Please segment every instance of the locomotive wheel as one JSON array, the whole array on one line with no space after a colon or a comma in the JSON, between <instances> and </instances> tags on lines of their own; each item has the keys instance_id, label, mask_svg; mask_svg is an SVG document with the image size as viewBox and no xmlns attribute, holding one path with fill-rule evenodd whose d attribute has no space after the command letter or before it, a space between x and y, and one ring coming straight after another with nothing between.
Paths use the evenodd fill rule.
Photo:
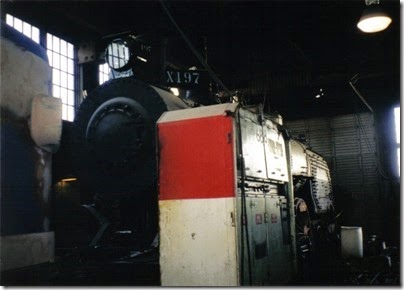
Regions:
<instances>
[{"instance_id":1,"label":"locomotive wheel","mask_svg":"<svg viewBox=\"0 0 404 290\"><path fill-rule=\"evenodd\" d=\"M167 106L157 92L148 85L132 77L109 80L91 92L81 104L74 120L73 147L73 161L81 183L94 194L141 194L156 189L155 124L163 112L167 110Z\"/></svg>"}]
</instances>

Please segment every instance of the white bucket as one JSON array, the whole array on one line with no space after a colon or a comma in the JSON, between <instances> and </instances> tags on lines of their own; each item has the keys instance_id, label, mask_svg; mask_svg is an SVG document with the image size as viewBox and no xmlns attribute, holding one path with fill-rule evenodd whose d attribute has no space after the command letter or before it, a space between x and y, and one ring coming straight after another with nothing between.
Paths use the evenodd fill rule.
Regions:
<instances>
[{"instance_id":1,"label":"white bucket","mask_svg":"<svg viewBox=\"0 0 404 290\"><path fill-rule=\"evenodd\" d=\"M355 227L341 226L341 253L343 257L349 257L362 258L363 256L363 242L362 227Z\"/></svg>"}]
</instances>

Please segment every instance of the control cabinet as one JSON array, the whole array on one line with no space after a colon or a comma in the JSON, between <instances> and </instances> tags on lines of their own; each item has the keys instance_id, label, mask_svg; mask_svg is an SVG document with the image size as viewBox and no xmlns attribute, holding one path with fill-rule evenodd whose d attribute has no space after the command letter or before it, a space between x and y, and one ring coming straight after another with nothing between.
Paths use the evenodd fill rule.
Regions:
<instances>
[{"instance_id":1,"label":"control cabinet","mask_svg":"<svg viewBox=\"0 0 404 290\"><path fill-rule=\"evenodd\" d=\"M289 178L285 142L275 123L252 110L240 107L236 104L221 104L212 106L166 112L160 118L157 123L158 146L160 255L161 282L163 286L204 286L277 285L284 284L291 278L293 266L289 198L288 184Z\"/></svg>"}]
</instances>

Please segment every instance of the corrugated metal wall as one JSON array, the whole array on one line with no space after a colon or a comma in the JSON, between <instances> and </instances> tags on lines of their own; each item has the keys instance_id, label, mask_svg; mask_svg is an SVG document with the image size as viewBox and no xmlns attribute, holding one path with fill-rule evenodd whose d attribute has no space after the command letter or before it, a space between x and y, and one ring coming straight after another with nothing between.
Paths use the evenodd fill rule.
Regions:
<instances>
[{"instance_id":1,"label":"corrugated metal wall","mask_svg":"<svg viewBox=\"0 0 404 290\"><path fill-rule=\"evenodd\" d=\"M342 213L339 219L340 225L357 226L363 226L365 234L381 233L381 213L382 209L381 190L381 182L378 170L376 133L373 115L369 113L362 113L325 118L319 118L285 122L286 127L290 130L293 136L305 135L308 144L315 151L324 156L330 167L336 202Z\"/></svg>"}]
</instances>

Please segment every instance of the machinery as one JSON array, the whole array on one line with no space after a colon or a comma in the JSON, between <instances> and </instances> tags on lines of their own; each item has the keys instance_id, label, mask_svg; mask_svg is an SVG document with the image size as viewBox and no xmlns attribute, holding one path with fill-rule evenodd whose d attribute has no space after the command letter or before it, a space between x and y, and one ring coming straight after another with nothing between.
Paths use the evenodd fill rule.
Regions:
<instances>
[{"instance_id":1,"label":"machinery","mask_svg":"<svg viewBox=\"0 0 404 290\"><path fill-rule=\"evenodd\" d=\"M312 225L308 214L312 210L317 214L328 213L332 207L331 188L328 167L321 157L296 140L292 140L277 118L265 115L256 107L243 107L236 103L231 103L164 113L157 123L159 147L159 197L160 261L162 286L194 286L285 285L293 279L296 273L298 261L310 254L310 233ZM303 176L317 186L311 191L301 190L298 185ZM305 203L306 193L315 202ZM298 152L296 146L305 149Z\"/></svg>"},{"instance_id":2,"label":"machinery","mask_svg":"<svg viewBox=\"0 0 404 290\"><path fill-rule=\"evenodd\" d=\"M290 280L297 267L297 260L310 255L312 244L311 229L313 225L310 218L319 223L321 216L332 212L332 201L329 169L323 158L298 141L290 138L278 119L260 113L259 107L243 108L236 103L192 108L172 94L129 77L113 80L98 88L83 102L75 121L77 146L82 168L80 179L88 183L98 197L103 196L104 200L118 200L121 218L132 221L125 224L131 231L142 235L143 247L152 241L159 227L161 242L160 250L162 273L162 283L173 285L264 285L283 284ZM203 269L220 273L234 273L225 282L203 273ZM217 265L220 253L233 253L233 257L222 257L222 263L234 268L216 268L207 262ZM182 266L198 276L199 281L187 276ZM230 122L226 126L214 123L215 118ZM154 138L156 121L158 130L157 146ZM216 233L234 237L231 241L224 242L225 237ZM183 284L178 280L177 273L182 270ZM207 198L198 208L194 201ZM159 152L158 164L155 153L157 148ZM158 211L160 224L157 228ZM181 236L186 240L175 240ZM224 228L214 228L219 224ZM206 230L201 233L198 227Z\"/></svg>"},{"instance_id":3,"label":"machinery","mask_svg":"<svg viewBox=\"0 0 404 290\"><path fill-rule=\"evenodd\" d=\"M298 273L312 266L311 256L318 254L332 239L335 229L335 215L330 172L326 160L303 142L292 138L279 115L265 114L260 106L245 106L229 98L229 103L210 105L211 100L198 104L186 97L172 94L167 85L185 83L190 92L190 83L199 84L202 72L195 70L165 70L166 83L159 83L159 77L149 78L152 70L142 75L133 70L134 57L143 62L148 54L136 55L124 46L129 44L149 53L152 48L145 44L136 45L132 41L116 40L107 48L106 56L112 69L118 72L115 78L98 87L87 96L79 108L73 125L72 150L83 203L81 208L88 213L96 229L93 234L88 231L87 220L79 220L83 235L90 238L85 249L112 248L109 256L119 257L119 262L158 250L161 284L165 286L236 286L289 285ZM61 101L50 97L50 69L44 49L2 24L2 100L1 104L2 164L1 190L1 268L3 272L53 261L55 237L50 225L52 154L58 150L61 133ZM94 251L95 255L107 254L101 251Z\"/></svg>"},{"instance_id":4,"label":"machinery","mask_svg":"<svg viewBox=\"0 0 404 290\"><path fill-rule=\"evenodd\" d=\"M115 41L106 50L111 69L119 71L120 76L101 85L85 98L78 111L74 122L73 149L78 179L88 202L85 206L99 222L100 226L89 246L107 245L119 233L125 232L130 236L128 246L137 250L145 248L157 239L159 232L161 280L162 285L180 286L237 285L284 285L293 278L302 259L307 259L313 249L313 229L320 225L332 229L333 219L333 203L329 168L324 159L301 142L291 138L280 117L264 114L260 106L245 107L238 103L204 106L172 94L167 86L149 83L136 77L136 73L124 72L135 56L123 40ZM174 76L197 76L190 74L168 74L170 81ZM119 58L110 57L111 51L118 51ZM131 55L127 60L121 55Z\"/></svg>"},{"instance_id":5,"label":"machinery","mask_svg":"<svg viewBox=\"0 0 404 290\"><path fill-rule=\"evenodd\" d=\"M145 83L132 77L114 79L104 84L92 92L82 103L74 121L74 135L73 139L74 159L79 170L78 175L82 187L87 189L89 194L88 200L98 204L90 207L100 212L114 223L116 219L104 212L113 212L113 206L119 206L118 213L126 228L121 230L130 230L141 243L151 243L157 232L156 182L155 131L155 123L163 111L187 108L186 104L178 98L163 90ZM96 245L99 240L93 240L91 245ZM121 224L115 230L120 230Z\"/></svg>"},{"instance_id":6,"label":"machinery","mask_svg":"<svg viewBox=\"0 0 404 290\"><path fill-rule=\"evenodd\" d=\"M296 272L297 261L311 252L313 226L329 226L333 222L324 218L333 212L329 170L323 159L300 142L291 139L279 116L264 114L259 106L247 107L235 102L209 106L213 98L210 94L205 102L195 103L190 93L194 87L207 82L203 71L166 68L158 73L165 81L153 75L153 69L142 64L147 73L142 74L132 68L140 62L157 54L151 47L131 36L129 40L115 40L107 47L106 56L115 77L92 91L80 105L74 121L71 141L72 157L81 194L81 208L87 215L67 215L68 227L53 226L59 239L65 230L70 240L83 240L86 249L111 249L114 257L133 257L157 249L160 238L159 259L162 285L271 285L288 283ZM2 166L9 169L2 172L1 184L2 194L2 271L53 261L55 239L51 227L50 203L52 154L58 149L61 136L61 101L50 97L50 70L44 49L6 25L2 25L2 130ZM181 87L181 82L187 94L178 96L173 95L168 88L174 84ZM38 243L43 244L40 252L28 253ZM71 231L75 218L80 232ZM133 47L144 54L134 54ZM30 262L23 257L35 257ZM22 85L18 82L23 79L27 81Z\"/></svg>"}]
</instances>

